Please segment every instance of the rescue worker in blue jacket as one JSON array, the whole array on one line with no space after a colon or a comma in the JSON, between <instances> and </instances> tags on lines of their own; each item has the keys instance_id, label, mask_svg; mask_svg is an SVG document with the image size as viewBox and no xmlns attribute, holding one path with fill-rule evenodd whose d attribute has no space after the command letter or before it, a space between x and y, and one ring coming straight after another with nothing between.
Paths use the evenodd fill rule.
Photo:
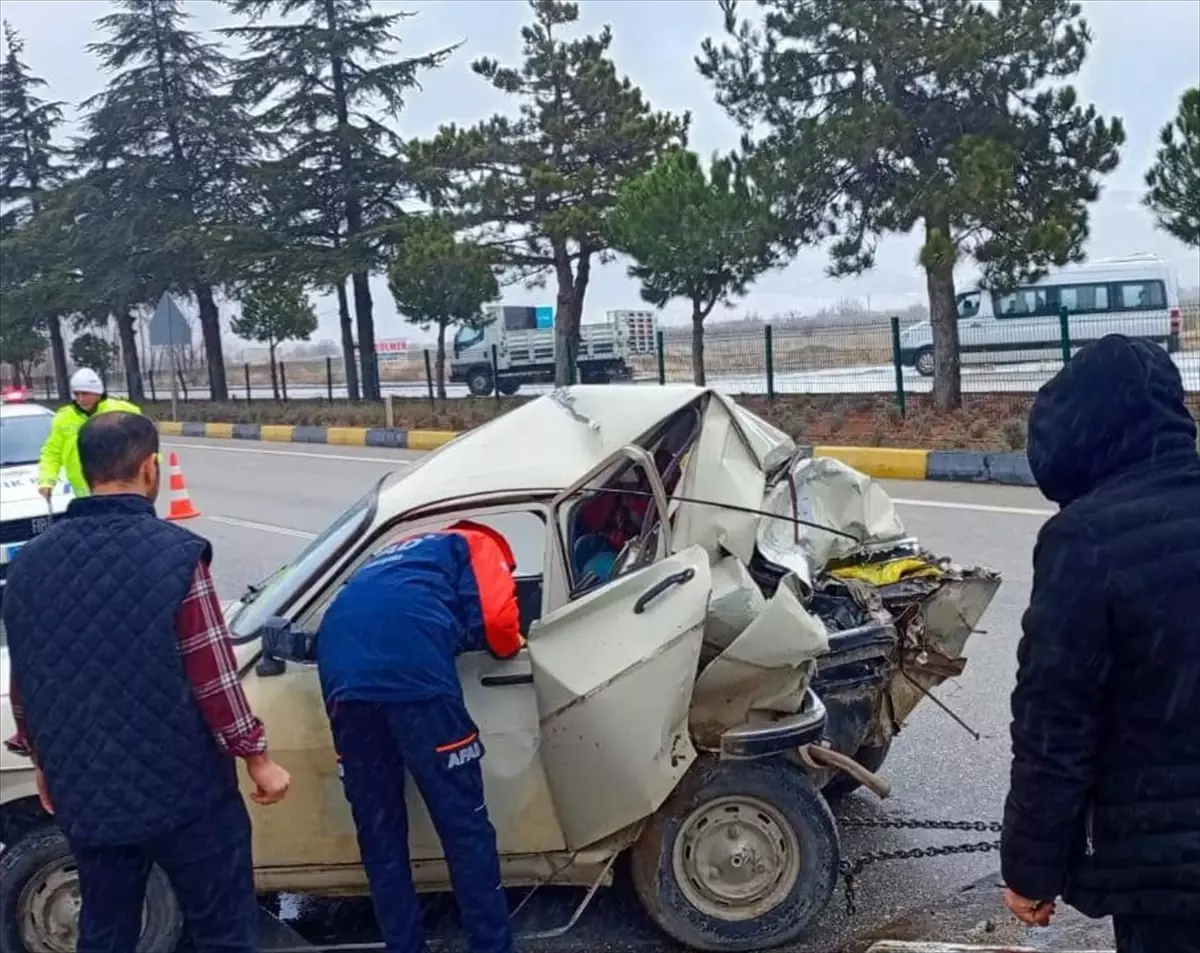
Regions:
<instances>
[{"instance_id":1,"label":"rescue worker in blue jacket","mask_svg":"<svg viewBox=\"0 0 1200 953\"><path fill-rule=\"evenodd\" d=\"M375 911L389 953L426 953L420 908L411 875L405 795L405 771L412 775L442 842L470 953L512 953L513 943L494 830L486 809L481 761L485 753L476 724L466 709L454 659L462 653L486 649L500 659L514 656L522 649L512 550L501 535L484 525L463 522L441 531L413 535L386 548L353 573L327 610L317 634L315 652L345 792L352 810Z\"/></svg>"}]
</instances>

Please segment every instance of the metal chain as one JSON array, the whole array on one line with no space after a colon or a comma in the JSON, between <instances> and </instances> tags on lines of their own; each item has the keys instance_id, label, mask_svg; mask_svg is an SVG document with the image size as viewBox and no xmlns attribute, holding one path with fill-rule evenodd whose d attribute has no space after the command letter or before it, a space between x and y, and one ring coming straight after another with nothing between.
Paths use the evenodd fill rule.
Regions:
<instances>
[{"instance_id":1,"label":"metal chain","mask_svg":"<svg viewBox=\"0 0 1200 953\"><path fill-rule=\"evenodd\" d=\"M934 847L867 852L852 862L843 861L839 870L844 882L847 915L852 916L857 912L856 895L856 878L868 867L878 863L897 860L910 860L997 851L1001 843L997 840ZM839 818L839 826L855 829L891 829L983 832L1000 833L1002 825L995 822L974 821L922 820L906 818L875 819L870 818Z\"/></svg>"}]
</instances>

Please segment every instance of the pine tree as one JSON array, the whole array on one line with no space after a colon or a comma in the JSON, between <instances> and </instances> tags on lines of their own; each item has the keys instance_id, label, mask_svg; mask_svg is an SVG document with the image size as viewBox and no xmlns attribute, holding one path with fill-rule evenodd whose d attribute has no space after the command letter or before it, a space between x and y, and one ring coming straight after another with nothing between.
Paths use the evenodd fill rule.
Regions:
<instances>
[{"instance_id":1,"label":"pine tree","mask_svg":"<svg viewBox=\"0 0 1200 953\"><path fill-rule=\"evenodd\" d=\"M395 255L389 271L389 287L399 312L410 322L426 330L437 328L435 370L438 397L446 398L445 378L446 334L449 328L459 326L482 327L482 308L500 297L500 289L493 267L495 255L492 250L459 238L449 217L436 214L424 217L408 217L398 231Z\"/></svg>"},{"instance_id":2,"label":"pine tree","mask_svg":"<svg viewBox=\"0 0 1200 953\"><path fill-rule=\"evenodd\" d=\"M96 20L109 39L89 46L112 76L104 91L84 103L86 134L79 157L102 178L110 198L137 219L154 218L175 260L166 272L176 290L196 297L208 366L211 398L224 401L228 396L215 288L229 276L221 274L216 250L231 224L245 214L246 174L258 144L252 120L226 89L230 63L221 48L187 27L188 15L181 0L118 0L118 10Z\"/></svg>"},{"instance_id":3,"label":"pine tree","mask_svg":"<svg viewBox=\"0 0 1200 953\"><path fill-rule=\"evenodd\" d=\"M398 25L412 13L375 13L369 0L225 0L227 6L248 23L224 32L245 42L249 53L238 65L236 91L246 101L256 104L259 121L274 138L275 155L264 171L287 196L276 205L287 209L292 241L328 252L319 270L331 286L344 289L344 275L350 274L357 327L363 397L380 398L369 273L382 264L382 235L375 226L397 214L405 189L404 166L400 158L401 140L375 113L394 119L400 114L406 95L419 85L420 72L439 66L451 52L450 48L411 58L397 58L393 52ZM263 24L259 22L273 11L285 18L304 16L301 22ZM348 370L353 361L349 329L342 325Z\"/></svg>"},{"instance_id":4,"label":"pine tree","mask_svg":"<svg viewBox=\"0 0 1200 953\"><path fill-rule=\"evenodd\" d=\"M942 410L960 406L961 394L954 267L966 256L975 258L990 283L1004 287L1035 276L1046 268L1082 258L1090 205L1099 195L1099 177L1115 169L1124 134L1120 119L1104 120L1063 81L1079 72L1090 46L1090 34L1074 0L1002 0L999 4L953 0L758 0L765 13L761 26L739 18L736 0L720 0L730 41L723 47L707 39L697 65L715 85L718 103L750 134L761 133L754 150L773 170L773 188L781 204L811 236L835 237L830 274L854 275L872 267L879 236L920 229L925 238L920 256L928 290L933 340L935 404Z\"/></svg>"},{"instance_id":5,"label":"pine tree","mask_svg":"<svg viewBox=\"0 0 1200 953\"><path fill-rule=\"evenodd\" d=\"M54 143L54 133L63 121L62 103L41 98L39 91L47 85L45 80L34 74L23 60L24 41L6 21L3 26L7 53L0 67L0 208L4 209L5 231L9 233L40 213L47 192L62 182L67 172L63 150ZM60 399L69 399L66 355L60 315L46 312L24 314L11 307L4 316L7 323L22 321L45 328L48 335L57 388ZM27 334L21 340L32 343L34 337Z\"/></svg>"},{"instance_id":6,"label":"pine tree","mask_svg":"<svg viewBox=\"0 0 1200 953\"><path fill-rule=\"evenodd\" d=\"M1155 161L1145 178L1148 189L1144 203L1155 213L1159 226L1185 244L1200 249L1200 88L1193 87L1183 93L1175 120L1163 127L1160 133L1160 144Z\"/></svg>"},{"instance_id":7,"label":"pine tree","mask_svg":"<svg viewBox=\"0 0 1200 953\"><path fill-rule=\"evenodd\" d=\"M605 221L621 186L648 170L666 149L684 144L691 117L652 112L640 89L618 74L609 54L613 36L607 26L597 35L563 40L560 29L578 21L578 5L560 0L529 0L534 22L522 28L523 60L521 67L504 67L486 57L472 64L476 73L520 103L516 120L498 115L467 131L445 126L432 142L411 145L411 159L421 172L425 193L432 202L459 211L464 224L486 229L485 240L499 251L503 264L533 276L552 269L558 284L555 330L556 383L574 382L583 305L593 265L612 253Z\"/></svg>"},{"instance_id":8,"label":"pine tree","mask_svg":"<svg viewBox=\"0 0 1200 953\"><path fill-rule=\"evenodd\" d=\"M280 400L280 391L276 351L279 344L289 340L308 340L318 327L318 320L315 311L302 286L277 281L251 283L241 298L242 313L231 322L231 329L238 337L267 344L269 351L269 363L274 399Z\"/></svg>"},{"instance_id":9,"label":"pine tree","mask_svg":"<svg viewBox=\"0 0 1200 953\"><path fill-rule=\"evenodd\" d=\"M716 306L742 294L757 277L786 261L790 250L782 223L776 220L771 207L737 157L713 157L708 176L694 153L680 149L665 156L652 170L624 187L608 222L615 246L633 259L628 275L640 281L643 300L661 308L674 298L684 298L691 304L693 373L696 385L706 384L704 356L704 322Z\"/></svg>"}]
</instances>

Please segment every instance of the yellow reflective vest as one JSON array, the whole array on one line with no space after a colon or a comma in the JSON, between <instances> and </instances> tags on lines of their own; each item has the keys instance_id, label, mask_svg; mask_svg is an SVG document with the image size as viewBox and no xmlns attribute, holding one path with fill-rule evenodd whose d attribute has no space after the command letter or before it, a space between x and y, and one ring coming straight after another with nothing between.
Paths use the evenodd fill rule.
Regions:
<instances>
[{"instance_id":1,"label":"yellow reflective vest","mask_svg":"<svg viewBox=\"0 0 1200 953\"><path fill-rule=\"evenodd\" d=\"M63 471L76 496L87 496L90 492L83 475L78 453L77 439L79 430L90 417L98 414L116 411L141 414L140 408L131 402L117 398L106 397L99 402L92 414L86 414L73 402L59 409L53 419L49 436L41 451L39 462L39 487L49 487L55 485Z\"/></svg>"}]
</instances>

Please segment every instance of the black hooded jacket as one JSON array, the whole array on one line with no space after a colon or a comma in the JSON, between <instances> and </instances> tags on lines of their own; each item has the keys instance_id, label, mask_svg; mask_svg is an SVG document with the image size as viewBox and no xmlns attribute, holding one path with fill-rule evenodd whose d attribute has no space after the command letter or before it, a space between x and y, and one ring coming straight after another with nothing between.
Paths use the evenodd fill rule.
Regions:
<instances>
[{"instance_id":1,"label":"black hooded jacket","mask_svg":"<svg viewBox=\"0 0 1200 953\"><path fill-rule=\"evenodd\" d=\"M1043 493L1062 507L1043 527L1035 547L1033 591L1018 651L1019 670L1012 700L1013 764L1004 817L1002 864L1006 885L1029 900L1063 898L1085 913L1159 916L1200 921L1200 473L1196 426L1185 405L1180 372L1160 347L1113 334L1082 349L1038 394L1029 421L1028 461Z\"/></svg>"}]
</instances>

